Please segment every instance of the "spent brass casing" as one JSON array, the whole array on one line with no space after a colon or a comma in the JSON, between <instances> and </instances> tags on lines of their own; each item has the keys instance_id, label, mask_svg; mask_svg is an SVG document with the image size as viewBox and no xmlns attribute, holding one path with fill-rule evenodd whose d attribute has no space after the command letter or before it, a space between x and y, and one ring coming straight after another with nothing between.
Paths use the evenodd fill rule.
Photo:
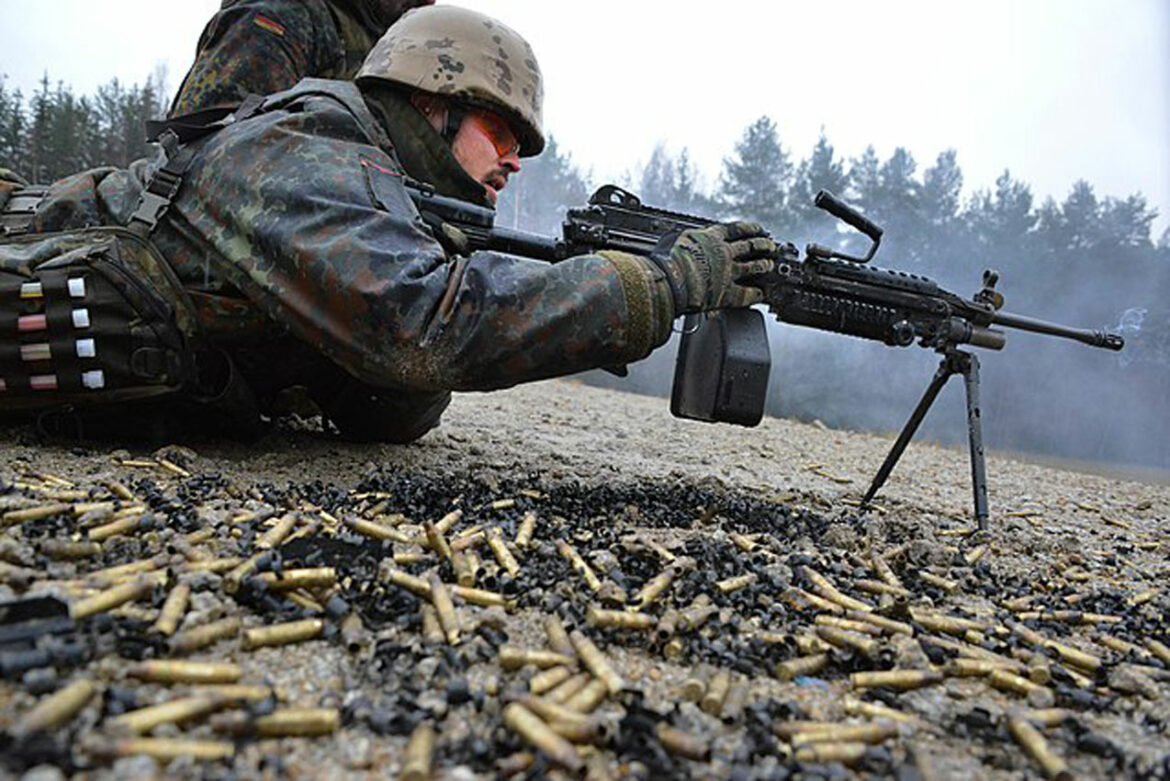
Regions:
<instances>
[{"instance_id":1,"label":"spent brass casing","mask_svg":"<svg viewBox=\"0 0 1170 781\"><path fill-rule=\"evenodd\" d=\"M905 588L900 580L889 564L886 558L875 553L871 558L874 571L883 582L896 587Z\"/></svg>"},{"instance_id":2,"label":"spent brass casing","mask_svg":"<svg viewBox=\"0 0 1170 781\"><path fill-rule=\"evenodd\" d=\"M417 596L427 600L431 600L431 588L429 583L424 579L394 568L385 568L382 573L382 579L386 582L409 591Z\"/></svg>"},{"instance_id":3,"label":"spent brass casing","mask_svg":"<svg viewBox=\"0 0 1170 781\"><path fill-rule=\"evenodd\" d=\"M881 648L880 644L871 637L848 631L833 626L817 625L815 630L818 637L836 647L858 651L868 658L872 658L876 656Z\"/></svg>"},{"instance_id":4,"label":"spent brass casing","mask_svg":"<svg viewBox=\"0 0 1170 781\"><path fill-rule=\"evenodd\" d=\"M1043 690L1043 687L1023 677L1004 669L996 669L989 674L988 681L994 688L1026 696L1035 691Z\"/></svg>"},{"instance_id":5,"label":"spent brass casing","mask_svg":"<svg viewBox=\"0 0 1170 781\"><path fill-rule=\"evenodd\" d=\"M839 629L866 635L877 636L884 634L882 628L870 622L866 622L829 615L822 614L815 617L814 621L816 625L833 627Z\"/></svg>"},{"instance_id":6,"label":"spent brass casing","mask_svg":"<svg viewBox=\"0 0 1170 781\"><path fill-rule=\"evenodd\" d=\"M429 581L432 601L437 613L440 625L449 644L456 645L460 642L460 630L458 616L448 588L437 576L432 576Z\"/></svg>"},{"instance_id":7,"label":"spent brass casing","mask_svg":"<svg viewBox=\"0 0 1170 781\"><path fill-rule=\"evenodd\" d=\"M474 587L476 582L476 574L471 562L465 552L452 550L451 564L456 576L457 584L464 587Z\"/></svg>"},{"instance_id":8,"label":"spent brass casing","mask_svg":"<svg viewBox=\"0 0 1170 781\"><path fill-rule=\"evenodd\" d=\"M350 516L344 519L344 524L354 532L373 539L386 540L405 545L416 545L418 540L394 528L376 522Z\"/></svg>"},{"instance_id":9,"label":"spent brass casing","mask_svg":"<svg viewBox=\"0 0 1170 781\"><path fill-rule=\"evenodd\" d=\"M536 755L527 751L519 751L502 758L496 761L497 778L510 778L524 772L529 769L536 760Z\"/></svg>"},{"instance_id":10,"label":"spent brass casing","mask_svg":"<svg viewBox=\"0 0 1170 781\"><path fill-rule=\"evenodd\" d=\"M106 524L89 529L87 535L89 541L100 542L115 536L123 535L137 530L141 523L144 513L123 517Z\"/></svg>"},{"instance_id":11,"label":"spent brass casing","mask_svg":"<svg viewBox=\"0 0 1170 781\"><path fill-rule=\"evenodd\" d=\"M1165 664L1170 666L1170 648L1159 641L1152 639L1147 639L1146 646L1151 653Z\"/></svg>"},{"instance_id":12,"label":"spent brass casing","mask_svg":"<svg viewBox=\"0 0 1170 781\"><path fill-rule=\"evenodd\" d=\"M772 729L775 735L787 741L791 741L795 735L800 733L833 728L841 725L837 721L792 720L773 722Z\"/></svg>"},{"instance_id":13,"label":"spent brass casing","mask_svg":"<svg viewBox=\"0 0 1170 781\"><path fill-rule=\"evenodd\" d=\"M180 572L195 572L204 571L218 574L222 574L231 571L240 565L244 560L237 557L221 558L207 559L196 561L188 561L180 567Z\"/></svg>"},{"instance_id":14,"label":"spent brass casing","mask_svg":"<svg viewBox=\"0 0 1170 781\"><path fill-rule=\"evenodd\" d=\"M584 768L584 762L575 746L552 730L547 723L518 703L513 702L504 707L503 716L506 726L557 764L574 773L578 773Z\"/></svg>"},{"instance_id":15,"label":"spent brass casing","mask_svg":"<svg viewBox=\"0 0 1170 781\"><path fill-rule=\"evenodd\" d=\"M212 724L218 729L239 734L252 734L262 737L306 737L330 734L340 729L341 719L339 710L332 708L285 708L249 720L246 716Z\"/></svg>"},{"instance_id":16,"label":"spent brass casing","mask_svg":"<svg viewBox=\"0 0 1170 781\"><path fill-rule=\"evenodd\" d=\"M919 572L919 577L923 582L936 587L947 593L952 593L958 590L959 586L957 582L950 580L926 571Z\"/></svg>"},{"instance_id":17,"label":"spent brass casing","mask_svg":"<svg viewBox=\"0 0 1170 781\"><path fill-rule=\"evenodd\" d=\"M720 716L724 723L730 725L737 723L741 720L748 698L749 690L746 682L733 680L725 696Z\"/></svg>"},{"instance_id":18,"label":"spent brass casing","mask_svg":"<svg viewBox=\"0 0 1170 781\"><path fill-rule=\"evenodd\" d=\"M298 515L294 513L286 513L270 528L263 533L255 542L255 547L262 550L272 549L280 545L292 531L298 520Z\"/></svg>"},{"instance_id":19,"label":"spent brass casing","mask_svg":"<svg viewBox=\"0 0 1170 781\"><path fill-rule=\"evenodd\" d=\"M638 590L630 601L632 610L641 610L656 601L671 585L676 574L675 568L669 566L645 584Z\"/></svg>"},{"instance_id":20,"label":"spent brass casing","mask_svg":"<svg viewBox=\"0 0 1170 781\"><path fill-rule=\"evenodd\" d=\"M357 654L368 648L372 641L370 633L364 625L360 615L356 612L351 612L340 622L339 632L347 651L352 654Z\"/></svg>"},{"instance_id":21,"label":"spent brass casing","mask_svg":"<svg viewBox=\"0 0 1170 781\"><path fill-rule=\"evenodd\" d=\"M1068 664L1089 672L1096 672L1103 664L1101 658L1059 642L1050 640L1046 643L1046 647L1056 652L1059 657Z\"/></svg>"},{"instance_id":22,"label":"spent brass casing","mask_svg":"<svg viewBox=\"0 0 1170 781\"><path fill-rule=\"evenodd\" d=\"M509 610L514 606L511 600L499 593L481 589L456 585L451 587L451 593L466 603L484 607L501 607Z\"/></svg>"},{"instance_id":23,"label":"spent brass casing","mask_svg":"<svg viewBox=\"0 0 1170 781\"><path fill-rule=\"evenodd\" d=\"M194 687L191 692L196 696L201 696L217 698L228 701L251 702L262 701L276 695L274 688L263 685L233 684L211 684Z\"/></svg>"},{"instance_id":24,"label":"spent brass casing","mask_svg":"<svg viewBox=\"0 0 1170 781\"><path fill-rule=\"evenodd\" d=\"M558 653L550 650L521 648L513 645L504 645L499 648L497 660L501 667L508 671L514 671L528 664L542 669L546 669L559 666L576 667L576 657Z\"/></svg>"},{"instance_id":25,"label":"spent brass casing","mask_svg":"<svg viewBox=\"0 0 1170 781\"><path fill-rule=\"evenodd\" d=\"M252 650L262 647L284 645L305 641L319 637L324 631L325 622L321 619L312 618L244 630L243 644L244 650Z\"/></svg>"},{"instance_id":26,"label":"spent brass casing","mask_svg":"<svg viewBox=\"0 0 1170 781\"><path fill-rule=\"evenodd\" d=\"M180 584L172 588L167 597L151 630L167 637L173 635L187 610L191 589L187 584Z\"/></svg>"},{"instance_id":27,"label":"spent brass casing","mask_svg":"<svg viewBox=\"0 0 1170 781\"><path fill-rule=\"evenodd\" d=\"M1008 719L1009 730L1015 740L1041 768L1046 776L1051 779L1071 779L1072 775L1068 770L1066 763L1056 754L1040 732L1028 722L1026 718L1017 716Z\"/></svg>"},{"instance_id":28,"label":"spent brass casing","mask_svg":"<svg viewBox=\"0 0 1170 781\"><path fill-rule=\"evenodd\" d=\"M498 528L492 528L488 534L488 544L499 565L513 577L517 577L520 573L521 569L518 563L504 541L501 533Z\"/></svg>"},{"instance_id":29,"label":"spent brass casing","mask_svg":"<svg viewBox=\"0 0 1170 781\"><path fill-rule=\"evenodd\" d=\"M850 677L852 688L887 688L899 691L905 691L936 684L942 681L944 677L941 672L932 670L890 670L886 671L852 673Z\"/></svg>"},{"instance_id":30,"label":"spent brass casing","mask_svg":"<svg viewBox=\"0 0 1170 781\"><path fill-rule=\"evenodd\" d=\"M75 602L70 607L70 614L73 619L78 620L93 615L110 610L121 605L141 598L150 592L154 585L153 581L143 578L116 586Z\"/></svg>"},{"instance_id":31,"label":"spent brass casing","mask_svg":"<svg viewBox=\"0 0 1170 781\"><path fill-rule=\"evenodd\" d=\"M846 698L843 705L846 714L852 716L862 716L877 720L889 720L905 724L916 725L920 723L917 717L877 703L861 701L851 698Z\"/></svg>"},{"instance_id":32,"label":"spent brass casing","mask_svg":"<svg viewBox=\"0 0 1170 781\"><path fill-rule=\"evenodd\" d=\"M121 483L116 481L109 481L106 486L112 495L124 501L136 501L136 497L128 487Z\"/></svg>"},{"instance_id":33,"label":"spent brass casing","mask_svg":"<svg viewBox=\"0 0 1170 781\"><path fill-rule=\"evenodd\" d=\"M1036 709L1026 712L1023 716L1031 723L1044 727L1051 727L1060 725L1073 716L1073 712L1064 708L1044 708L1042 709Z\"/></svg>"},{"instance_id":34,"label":"spent brass casing","mask_svg":"<svg viewBox=\"0 0 1170 781\"><path fill-rule=\"evenodd\" d=\"M71 511L72 505L65 503L52 503L33 507L8 511L0 515L0 527L10 526L31 521L39 520L63 513Z\"/></svg>"},{"instance_id":35,"label":"spent brass casing","mask_svg":"<svg viewBox=\"0 0 1170 781\"><path fill-rule=\"evenodd\" d=\"M487 533L481 528L476 528L472 530L461 531L451 543L452 551L456 553L472 549L481 544L487 542Z\"/></svg>"},{"instance_id":36,"label":"spent brass casing","mask_svg":"<svg viewBox=\"0 0 1170 781\"><path fill-rule=\"evenodd\" d=\"M877 613L861 611L846 611L846 618L851 620L870 624L879 628L890 634L901 634L913 637L914 631L912 626L906 623L875 614Z\"/></svg>"},{"instance_id":37,"label":"spent brass casing","mask_svg":"<svg viewBox=\"0 0 1170 781\"><path fill-rule=\"evenodd\" d=\"M753 572L742 575L729 578L719 581L715 584L719 591L725 594L729 594L751 585L756 581L758 576Z\"/></svg>"},{"instance_id":38,"label":"spent brass casing","mask_svg":"<svg viewBox=\"0 0 1170 781\"><path fill-rule=\"evenodd\" d=\"M515 540L516 546L522 550L528 548L530 544L535 530L537 519L536 513L529 511L522 517Z\"/></svg>"},{"instance_id":39,"label":"spent brass casing","mask_svg":"<svg viewBox=\"0 0 1170 781\"><path fill-rule=\"evenodd\" d=\"M439 521L434 523L435 527L440 534L446 535L464 515L462 509L456 509L444 515Z\"/></svg>"},{"instance_id":40,"label":"spent brass casing","mask_svg":"<svg viewBox=\"0 0 1170 781\"><path fill-rule=\"evenodd\" d=\"M582 721L574 720L570 721L554 720L547 721L548 726L557 734L575 744L602 744L611 736L611 728L605 723L596 719L588 718Z\"/></svg>"},{"instance_id":41,"label":"spent brass casing","mask_svg":"<svg viewBox=\"0 0 1170 781\"><path fill-rule=\"evenodd\" d=\"M663 643L670 639L676 632L681 619L680 613L677 610L671 609L665 611L657 621L654 631L655 639L658 643Z\"/></svg>"},{"instance_id":42,"label":"spent brass casing","mask_svg":"<svg viewBox=\"0 0 1170 781\"><path fill-rule=\"evenodd\" d=\"M405 753L403 767L399 777L400 781L430 781L433 769L433 756L435 741L435 732L431 721L424 721L414 728L411 734Z\"/></svg>"},{"instance_id":43,"label":"spent brass casing","mask_svg":"<svg viewBox=\"0 0 1170 781\"><path fill-rule=\"evenodd\" d=\"M168 645L173 653L180 654L187 654L209 646L221 640L236 637L240 630L241 622L239 617L233 616L179 632L171 638Z\"/></svg>"},{"instance_id":44,"label":"spent brass casing","mask_svg":"<svg viewBox=\"0 0 1170 781\"><path fill-rule=\"evenodd\" d=\"M535 695L541 695L551 690L571 677L574 673L568 666L558 665L533 675L529 682L529 690Z\"/></svg>"},{"instance_id":45,"label":"spent brass casing","mask_svg":"<svg viewBox=\"0 0 1170 781\"><path fill-rule=\"evenodd\" d=\"M233 742L166 738L134 738L125 740L105 741L92 744L89 750L95 755L109 758L142 755L165 761L188 757L198 760L210 760L229 759L233 757L235 748Z\"/></svg>"},{"instance_id":46,"label":"spent brass casing","mask_svg":"<svg viewBox=\"0 0 1170 781\"><path fill-rule=\"evenodd\" d=\"M562 539L558 539L556 544L559 552L569 563L574 570L581 574L592 591L599 591L602 587L602 583L593 570L572 545Z\"/></svg>"},{"instance_id":47,"label":"spent brass casing","mask_svg":"<svg viewBox=\"0 0 1170 781\"><path fill-rule=\"evenodd\" d=\"M437 612L431 604L427 603L423 603L420 607L422 622L422 632L424 641L431 644L442 644L446 642L446 637L439 622Z\"/></svg>"},{"instance_id":48,"label":"spent brass casing","mask_svg":"<svg viewBox=\"0 0 1170 781\"><path fill-rule=\"evenodd\" d=\"M83 540L79 541L65 540L46 540L40 544L39 549L41 553L53 559L68 560L86 558L100 555L102 551L101 545L96 542Z\"/></svg>"},{"instance_id":49,"label":"spent brass casing","mask_svg":"<svg viewBox=\"0 0 1170 781\"><path fill-rule=\"evenodd\" d=\"M579 691L563 703L565 707L582 713L588 713L593 711L605 700L609 693L609 689L602 679L593 678Z\"/></svg>"},{"instance_id":50,"label":"spent brass casing","mask_svg":"<svg viewBox=\"0 0 1170 781\"><path fill-rule=\"evenodd\" d=\"M973 631L980 633L987 631L988 627L983 623L957 617L940 615L912 609L911 614L912 618L928 630L965 638L968 631Z\"/></svg>"},{"instance_id":51,"label":"spent brass casing","mask_svg":"<svg viewBox=\"0 0 1170 781\"><path fill-rule=\"evenodd\" d=\"M224 704L224 699L208 696L191 696L130 711L109 720L108 724L116 730L124 730L137 734L146 733L161 725L179 723L206 715Z\"/></svg>"},{"instance_id":52,"label":"spent brass casing","mask_svg":"<svg viewBox=\"0 0 1170 781\"><path fill-rule=\"evenodd\" d=\"M575 658L576 652L562 621L558 615L547 615L544 619L544 626L550 648L559 653Z\"/></svg>"},{"instance_id":53,"label":"spent brass casing","mask_svg":"<svg viewBox=\"0 0 1170 781\"><path fill-rule=\"evenodd\" d=\"M625 687L624 681L612 666L609 660L585 634L578 630L570 632L570 639L584 667L605 684L610 695L617 694Z\"/></svg>"},{"instance_id":54,"label":"spent brass casing","mask_svg":"<svg viewBox=\"0 0 1170 781\"><path fill-rule=\"evenodd\" d=\"M547 701L558 704L564 704L584 689L592 681L592 676L587 672L581 672L571 677L548 692L545 697Z\"/></svg>"},{"instance_id":55,"label":"spent brass casing","mask_svg":"<svg viewBox=\"0 0 1170 781\"><path fill-rule=\"evenodd\" d=\"M670 753L693 761L702 762L710 762L711 754L710 744L703 739L660 721L656 727L656 734L663 747Z\"/></svg>"},{"instance_id":56,"label":"spent brass casing","mask_svg":"<svg viewBox=\"0 0 1170 781\"><path fill-rule=\"evenodd\" d=\"M137 663L128 669L128 675L142 680L159 683L236 683L242 675L241 669L237 664L229 663L165 660L155 660Z\"/></svg>"},{"instance_id":57,"label":"spent brass casing","mask_svg":"<svg viewBox=\"0 0 1170 781\"><path fill-rule=\"evenodd\" d=\"M99 690L97 684L90 679L82 678L76 680L52 694L42 699L29 711L20 718L10 730L10 734L17 739L33 733L54 728L66 723L78 714Z\"/></svg>"},{"instance_id":58,"label":"spent brass casing","mask_svg":"<svg viewBox=\"0 0 1170 781\"><path fill-rule=\"evenodd\" d=\"M700 701L700 707L702 711L714 717L719 717L731 683L730 673L726 671L719 671L709 681L706 692Z\"/></svg>"},{"instance_id":59,"label":"spent brass casing","mask_svg":"<svg viewBox=\"0 0 1170 781\"><path fill-rule=\"evenodd\" d=\"M759 548L758 543L750 537L736 532L729 533L729 538L735 546L745 553L751 553Z\"/></svg>"},{"instance_id":60,"label":"spent brass casing","mask_svg":"<svg viewBox=\"0 0 1170 781\"><path fill-rule=\"evenodd\" d=\"M335 585L337 581L336 569L330 567L316 567L311 568L287 569L280 573L264 572L260 576L270 589L277 590L290 590L302 588L310 588L329 587Z\"/></svg>"},{"instance_id":61,"label":"spent brass casing","mask_svg":"<svg viewBox=\"0 0 1170 781\"><path fill-rule=\"evenodd\" d=\"M707 690L707 684L705 680L697 676L693 676L686 679L680 687L680 696L687 701L698 703L701 701Z\"/></svg>"},{"instance_id":62,"label":"spent brass casing","mask_svg":"<svg viewBox=\"0 0 1170 781\"><path fill-rule=\"evenodd\" d=\"M873 723L854 725L838 725L801 731L793 735L791 740L794 745L820 743L838 743L859 742L869 744L880 743L898 734L897 725L891 721L879 721Z\"/></svg>"},{"instance_id":63,"label":"spent brass casing","mask_svg":"<svg viewBox=\"0 0 1170 781\"><path fill-rule=\"evenodd\" d=\"M452 550L442 531L432 522L426 521L423 525L428 547L443 559L450 561L452 557Z\"/></svg>"},{"instance_id":64,"label":"spent brass casing","mask_svg":"<svg viewBox=\"0 0 1170 781\"><path fill-rule=\"evenodd\" d=\"M985 544L976 547L967 552L964 557L968 566L975 566L989 551L989 546Z\"/></svg>"},{"instance_id":65,"label":"spent brass casing","mask_svg":"<svg viewBox=\"0 0 1170 781\"><path fill-rule=\"evenodd\" d=\"M839 762L848 766L859 762L865 757L869 744L858 742L852 743L817 743L802 745L795 751L795 760L802 762L813 762L818 763Z\"/></svg>"},{"instance_id":66,"label":"spent brass casing","mask_svg":"<svg viewBox=\"0 0 1170 781\"><path fill-rule=\"evenodd\" d=\"M559 704L553 703L534 695L523 695L513 699L517 702L550 724L554 722L592 724L598 723L591 716L571 709Z\"/></svg>"},{"instance_id":67,"label":"spent brass casing","mask_svg":"<svg viewBox=\"0 0 1170 781\"><path fill-rule=\"evenodd\" d=\"M912 595L910 591L904 587L892 585L884 581L864 579L860 579L853 582L854 587L861 591L876 595L889 595L901 597L908 597Z\"/></svg>"},{"instance_id":68,"label":"spent brass casing","mask_svg":"<svg viewBox=\"0 0 1170 781\"><path fill-rule=\"evenodd\" d=\"M786 590L784 594L785 601L796 610L801 610L808 607L834 614L843 614L847 611L843 606L817 595L795 587Z\"/></svg>"},{"instance_id":69,"label":"spent brass casing","mask_svg":"<svg viewBox=\"0 0 1170 781\"><path fill-rule=\"evenodd\" d=\"M587 609L586 616L586 624L590 627L595 627L647 631L654 629L659 620L650 615L617 610L606 610L592 606Z\"/></svg>"},{"instance_id":70,"label":"spent brass casing","mask_svg":"<svg viewBox=\"0 0 1170 781\"><path fill-rule=\"evenodd\" d=\"M1005 669L1009 670L1014 669L1010 663L994 661L985 659L957 658L948 661L945 667L946 675L953 677L980 677L989 675L996 670Z\"/></svg>"},{"instance_id":71,"label":"spent brass casing","mask_svg":"<svg viewBox=\"0 0 1170 781\"><path fill-rule=\"evenodd\" d=\"M672 637L662 646L662 653L665 658L669 660L676 660L681 657L685 650L685 645L681 638L677 637Z\"/></svg>"},{"instance_id":72,"label":"spent brass casing","mask_svg":"<svg viewBox=\"0 0 1170 781\"><path fill-rule=\"evenodd\" d=\"M809 567L805 565L803 572L812 585L815 592L825 599L839 605L847 610L872 611L874 606L866 602L852 598L840 591L828 578Z\"/></svg>"},{"instance_id":73,"label":"spent brass casing","mask_svg":"<svg viewBox=\"0 0 1170 781\"><path fill-rule=\"evenodd\" d=\"M794 658L778 663L775 668L775 676L783 681L789 681L796 677L807 676L814 676L820 672L828 665L829 656L826 652L812 655Z\"/></svg>"},{"instance_id":74,"label":"spent brass casing","mask_svg":"<svg viewBox=\"0 0 1170 781\"><path fill-rule=\"evenodd\" d=\"M233 569L227 573L224 577L222 585L226 593L231 594L237 592L244 579L251 575L256 569L261 554L256 554L240 563Z\"/></svg>"}]
</instances>

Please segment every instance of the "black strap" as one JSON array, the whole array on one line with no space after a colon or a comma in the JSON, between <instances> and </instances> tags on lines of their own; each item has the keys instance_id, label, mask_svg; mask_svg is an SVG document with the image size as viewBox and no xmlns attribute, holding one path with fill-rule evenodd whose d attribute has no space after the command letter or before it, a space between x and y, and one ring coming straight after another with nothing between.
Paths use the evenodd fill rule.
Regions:
<instances>
[{"instance_id":1,"label":"black strap","mask_svg":"<svg viewBox=\"0 0 1170 781\"><path fill-rule=\"evenodd\" d=\"M202 143L214 133L234 123L253 117L264 104L264 96L248 95L236 109L211 109L161 122L147 122L148 137L160 144L165 159L147 182L134 211L126 227L144 238L152 232L177 195L182 183L182 178Z\"/></svg>"}]
</instances>

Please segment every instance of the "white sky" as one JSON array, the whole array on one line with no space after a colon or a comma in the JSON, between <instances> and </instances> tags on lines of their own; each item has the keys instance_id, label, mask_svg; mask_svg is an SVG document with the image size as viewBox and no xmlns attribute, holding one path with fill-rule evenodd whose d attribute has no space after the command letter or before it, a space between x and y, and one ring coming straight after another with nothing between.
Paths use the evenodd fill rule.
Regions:
<instances>
[{"instance_id":1,"label":"white sky","mask_svg":"<svg viewBox=\"0 0 1170 781\"><path fill-rule=\"evenodd\" d=\"M710 186L746 125L765 113L778 122L782 141L798 158L807 155L822 127L839 152L854 157L872 142L883 159L898 145L908 147L923 170L945 148L957 149L967 191L990 187L1003 168L1032 186L1038 201L1048 194L1062 201L1077 178L1090 180L1100 195L1126 196L1140 190L1160 213L1154 238L1170 221L1170 0L890 0L663 2L638 1L462 0L462 4L496 16L528 37L547 77L546 126L597 183L635 169L661 140L673 154L686 147ZM31 92L43 72L86 95L113 77L139 84L161 63L167 63L172 90L189 66L202 25L220 3L213 0L0 0L0 73L8 74L7 87Z\"/></svg>"}]
</instances>

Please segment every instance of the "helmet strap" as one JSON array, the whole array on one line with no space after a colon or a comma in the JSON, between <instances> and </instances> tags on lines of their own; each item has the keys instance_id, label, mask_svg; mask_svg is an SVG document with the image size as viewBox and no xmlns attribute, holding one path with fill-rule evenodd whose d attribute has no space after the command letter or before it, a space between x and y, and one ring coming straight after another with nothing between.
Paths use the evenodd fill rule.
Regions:
<instances>
[{"instance_id":1,"label":"helmet strap","mask_svg":"<svg viewBox=\"0 0 1170 781\"><path fill-rule=\"evenodd\" d=\"M455 137L458 132L467 113L465 108L449 101L447 105L446 118L441 133L442 138L446 141L449 146L453 144Z\"/></svg>"}]
</instances>

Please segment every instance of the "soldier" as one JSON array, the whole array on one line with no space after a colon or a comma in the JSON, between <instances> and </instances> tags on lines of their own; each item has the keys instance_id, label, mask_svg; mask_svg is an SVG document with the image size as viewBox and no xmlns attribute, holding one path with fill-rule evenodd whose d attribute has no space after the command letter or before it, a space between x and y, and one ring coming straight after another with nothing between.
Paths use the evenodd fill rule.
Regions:
<instances>
[{"instance_id":1,"label":"soldier","mask_svg":"<svg viewBox=\"0 0 1170 781\"><path fill-rule=\"evenodd\" d=\"M236 106L249 94L269 94L290 88L305 77L351 80L376 41L408 9L431 4L434 0L223 0L222 9L213 16L201 34L194 62L183 81L171 107L172 117L222 106Z\"/></svg>"},{"instance_id":2,"label":"soldier","mask_svg":"<svg viewBox=\"0 0 1170 781\"><path fill-rule=\"evenodd\" d=\"M753 304L763 296L750 279L773 268L779 250L757 225L737 223L687 231L649 258L610 250L549 264L493 252L464 253L456 230L422 221L403 184L404 175L429 184L441 194L489 207L526 158L543 148L541 74L529 44L510 28L478 13L445 5L412 10L389 30L370 53L354 82L306 79L291 90L246 103L215 131L179 147L164 141L165 160L138 161L127 170L96 169L57 182L39 202L21 207L32 216L18 224L0 212L0 225L40 234L99 223L142 229L158 219L148 238L165 265L183 284L172 310L198 323L196 343L213 346L196 362L199 376L184 386L184 400L228 408L254 396L263 412L282 387L304 385L331 421L350 439L409 442L436 425L453 391L487 390L641 359L667 340L676 315ZM139 363L173 377L185 364L164 334ZM15 390L36 398L25 379L9 375L0 408ZM24 248L8 265L25 269L35 251ZM57 283L37 279L38 291ZM44 266L59 271L64 259Z\"/></svg>"}]
</instances>

